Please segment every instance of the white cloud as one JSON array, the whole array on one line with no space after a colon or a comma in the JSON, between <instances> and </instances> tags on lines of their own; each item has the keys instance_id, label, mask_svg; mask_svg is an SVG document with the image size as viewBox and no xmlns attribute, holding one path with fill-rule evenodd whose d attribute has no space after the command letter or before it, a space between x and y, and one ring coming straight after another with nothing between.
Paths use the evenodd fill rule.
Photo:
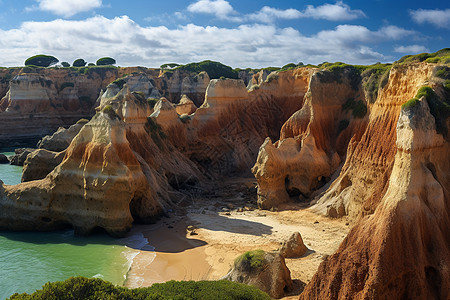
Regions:
<instances>
[{"instance_id":1,"label":"white cloud","mask_svg":"<svg viewBox=\"0 0 450 300\"><path fill-rule=\"evenodd\" d=\"M83 58L89 62L95 62L99 57L108 56L114 57L121 66L141 65L155 67L168 62L186 63L208 59L219 61L234 67L248 67L281 66L289 62L320 63L324 61L341 61L358 64L367 64L388 59L371 48L379 43L407 38L416 33L398 27L390 26L373 31L363 26L349 25L340 25L332 30L325 30L313 35L306 36L294 28L280 28L272 24L254 24L242 25L232 28L221 28L214 26L199 26L191 24L170 29L164 26L152 27L141 26L126 16L109 19L102 16L97 16L79 21L60 19L48 22L25 22L19 28L8 30L0 30L0 66L22 66L26 58L39 53L54 55L61 61L72 61L78 58Z\"/></svg>"},{"instance_id":2,"label":"white cloud","mask_svg":"<svg viewBox=\"0 0 450 300\"><path fill-rule=\"evenodd\" d=\"M414 21L419 24L428 23L432 24L437 27L444 28L450 28L450 9L441 10L437 9L420 9L416 10L411 10L410 13L411 16Z\"/></svg>"},{"instance_id":3,"label":"white cloud","mask_svg":"<svg viewBox=\"0 0 450 300\"><path fill-rule=\"evenodd\" d=\"M394 51L398 53L413 54L427 52L429 52L429 49L422 45L411 45L407 46L396 46L394 47Z\"/></svg>"},{"instance_id":4,"label":"white cloud","mask_svg":"<svg viewBox=\"0 0 450 300\"><path fill-rule=\"evenodd\" d=\"M346 4L341 1L338 1L334 4L325 4L315 7L311 5L308 5L305 10L301 11L291 8L285 10L266 6L259 10L253 13L245 15L239 15L227 0L199 0L198 1L188 6L187 10L192 13L202 13L215 15L217 18L235 22L240 22L248 20L263 23L272 23L279 19L297 19L304 18L323 19L331 21L340 21L351 20L367 16L360 10L353 10Z\"/></svg>"},{"instance_id":5,"label":"white cloud","mask_svg":"<svg viewBox=\"0 0 450 300\"><path fill-rule=\"evenodd\" d=\"M48 11L54 14L65 17L70 17L78 13L92 10L101 6L102 4L102 0L78 0L74 1L62 0L35 0L38 2L38 6L28 7L27 10L38 9L44 11Z\"/></svg>"},{"instance_id":6,"label":"white cloud","mask_svg":"<svg viewBox=\"0 0 450 300\"><path fill-rule=\"evenodd\" d=\"M351 20L363 17L367 17L366 16L363 11L359 10L353 10L346 4L339 0L336 4L324 4L320 6L316 7L309 5L307 7L302 13L302 17L308 17L316 19L323 19L333 21L340 21Z\"/></svg>"},{"instance_id":7,"label":"white cloud","mask_svg":"<svg viewBox=\"0 0 450 300\"><path fill-rule=\"evenodd\" d=\"M189 5L187 9L189 12L196 13L200 13L211 14L215 15L218 19L229 19L234 20L239 22L240 18L233 17L233 14L236 14L236 12L228 1L222 0L200 0L196 2Z\"/></svg>"},{"instance_id":8,"label":"white cloud","mask_svg":"<svg viewBox=\"0 0 450 300\"><path fill-rule=\"evenodd\" d=\"M255 13L248 15L247 16L248 19L255 21L266 23L271 23L275 21L277 19L297 19L301 17L302 13L299 11L295 9L289 9L283 10L270 7L266 6L264 6L261 10Z\"/></svg>"}]
</instances>

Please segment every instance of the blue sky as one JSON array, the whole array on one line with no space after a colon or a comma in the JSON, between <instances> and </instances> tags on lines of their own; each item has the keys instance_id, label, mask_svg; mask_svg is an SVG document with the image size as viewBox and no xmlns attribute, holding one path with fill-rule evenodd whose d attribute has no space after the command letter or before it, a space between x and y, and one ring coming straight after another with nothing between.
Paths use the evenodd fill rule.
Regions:
<instances>
[{"instance_id":1,"label":"blue sky","mask_svg":"<svg viewBox=\"0 0 450 300\"><path fill-rule=\"evenodd\" d=\"M390 1L386 0L346 1L275 1L193 0L189 1L167 0L137 0L133 1L113 0L0 0L0 66L20 66L30 56L42 53L56 56L61 61L72 62L79 57L93 63L102 56L114 56L119 66L138 66L157 67L167 62L186 63L208 59L220 61L233 67L255 67L280 66L292 62L317 63L340 61L356 64L371 64L377 62L392 62L404 55L435 51L450 46L450 5L445 1Z\"/></svg>"}]
</instances>

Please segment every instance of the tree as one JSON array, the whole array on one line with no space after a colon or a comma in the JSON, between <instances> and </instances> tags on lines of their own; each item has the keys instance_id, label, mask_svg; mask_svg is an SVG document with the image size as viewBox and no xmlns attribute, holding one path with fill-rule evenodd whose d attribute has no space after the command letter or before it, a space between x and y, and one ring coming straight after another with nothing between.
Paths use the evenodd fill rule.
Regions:
<instances>
[{"instance_id":1,"label":"tree","mask_svg":"<svg viewBox=\"0 0 450 300\"><path fill-rule=\"evenodd\" d=\"M54 64L58 63L59 61L56 57L47 55L40 54L42 55L36 55L29 58L25 61L25 66L34 65L34 66L47 67Z\"/></svg>"},{"instance_id":2,"label":"tree","mask_svg":"<svg viewBox=\"0 0 450 300\"><path fill-rule=\"evenodd\" d=\"M70 67L70 64L67 62L61 62L61 65L64 67Z\"/></svg>"},{"instance_id":3,"label":"tree","mask_svg":"<svg viewBox=\"0 0 450 300\"><path fill-rule=\"evenodd\" d=\"M96 66L105 65L112 65L116 64L116 63L115 59L114 59L110 57L105 57L98 59L96 63L98 65Z\"/></svg>"},{"instance_id":4,"label":"tree","mask_svg":"<svg viewBox=\"0 0 450 300\"><path fill-rule=\"evenodd\" d=\"M95 66L95 64L93 63L88 63L88 66Z\"/></svg>"},{"instance_id":5,"label":"tree","mask_svg":"<svg viewBox=\"0 0 450 300\"><path fill-rule=\"evenodd\" d=\"M84 59L78 58L80 59L76 59L73 63L73 66L76 67L82 67L86 65L86 61Z\"/></svg>"}]
</instances>

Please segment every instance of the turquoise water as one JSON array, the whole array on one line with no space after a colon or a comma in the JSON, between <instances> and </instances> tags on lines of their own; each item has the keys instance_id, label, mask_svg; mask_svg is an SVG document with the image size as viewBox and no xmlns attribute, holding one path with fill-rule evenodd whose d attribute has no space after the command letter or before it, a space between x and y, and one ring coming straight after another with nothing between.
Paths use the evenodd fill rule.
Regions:
<instances>
[{"instance_id":1,"label":"turquoise water","mask_svg":"<svg viewBox=\"0 0 450 300\"><path fill-rule=\"evenodd\" d=\"M0 164L0 180L1 180L5 183L3 184L13 185L17 184L21 182L22 168L21 166L17 166L8 164ZM9 157L9 156L14 155L14 152L1 152L4 154Z\"/></svg>"},{"instance_id":2,"label":"turquoise water","mask_svg":"<svg viewBox=\"0 0 450 300\"><path fill-rule=\"evenodd\" d=\"M112 238L106 235L99 235L88 237L80 237L74 236L73 230L47 233L33 232L8 232L0 231L0 299L4 299L14 293L33 292L47 282L64 280L72 276L99 277L122 286L125 279L133 258L148 242L141 233L135 234L122 239ZM6 184L15 184L20 183L22 167L0 164L0 179Z\"/></svg>"}]
</instances>

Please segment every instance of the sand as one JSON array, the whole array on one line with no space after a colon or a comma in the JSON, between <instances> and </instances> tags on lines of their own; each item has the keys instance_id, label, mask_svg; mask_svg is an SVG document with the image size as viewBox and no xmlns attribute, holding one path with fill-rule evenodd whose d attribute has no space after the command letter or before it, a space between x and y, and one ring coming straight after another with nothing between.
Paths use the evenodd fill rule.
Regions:
<instances>
[{"instance_id":1,"label":"sand","mask_svg":"<svg viewBox=\"0 0 450 300\"><path fill-rule=\"evenodd\" d=\"M254 200L244 193L228 188L222 196L219 190L216 199L209 197L197 199L186 208L186 215L167 218L154 225L136 226L133 231L141 232L148 240L150 245L155 246L155 251L140 251L134 260L127 277L126 286L133 288L149 286L154 283L172 280L216 280L225 276L231 267L236 257L246 251L260 249L271 251L278 250L282 242L294 232L299 231L308 250L305 256L285 260L297 288L289 295L294 296L300 293L304 284L308 283L325 257L335 252L350 229L345 219L331 219L317 215L305 208L304 204L292 204L282 207L276 212L259 210L259 209L239 211L236 209L247 206L252 209ZM194 235L186 227L195 226Z\"/></svg>"}]
</instances>

